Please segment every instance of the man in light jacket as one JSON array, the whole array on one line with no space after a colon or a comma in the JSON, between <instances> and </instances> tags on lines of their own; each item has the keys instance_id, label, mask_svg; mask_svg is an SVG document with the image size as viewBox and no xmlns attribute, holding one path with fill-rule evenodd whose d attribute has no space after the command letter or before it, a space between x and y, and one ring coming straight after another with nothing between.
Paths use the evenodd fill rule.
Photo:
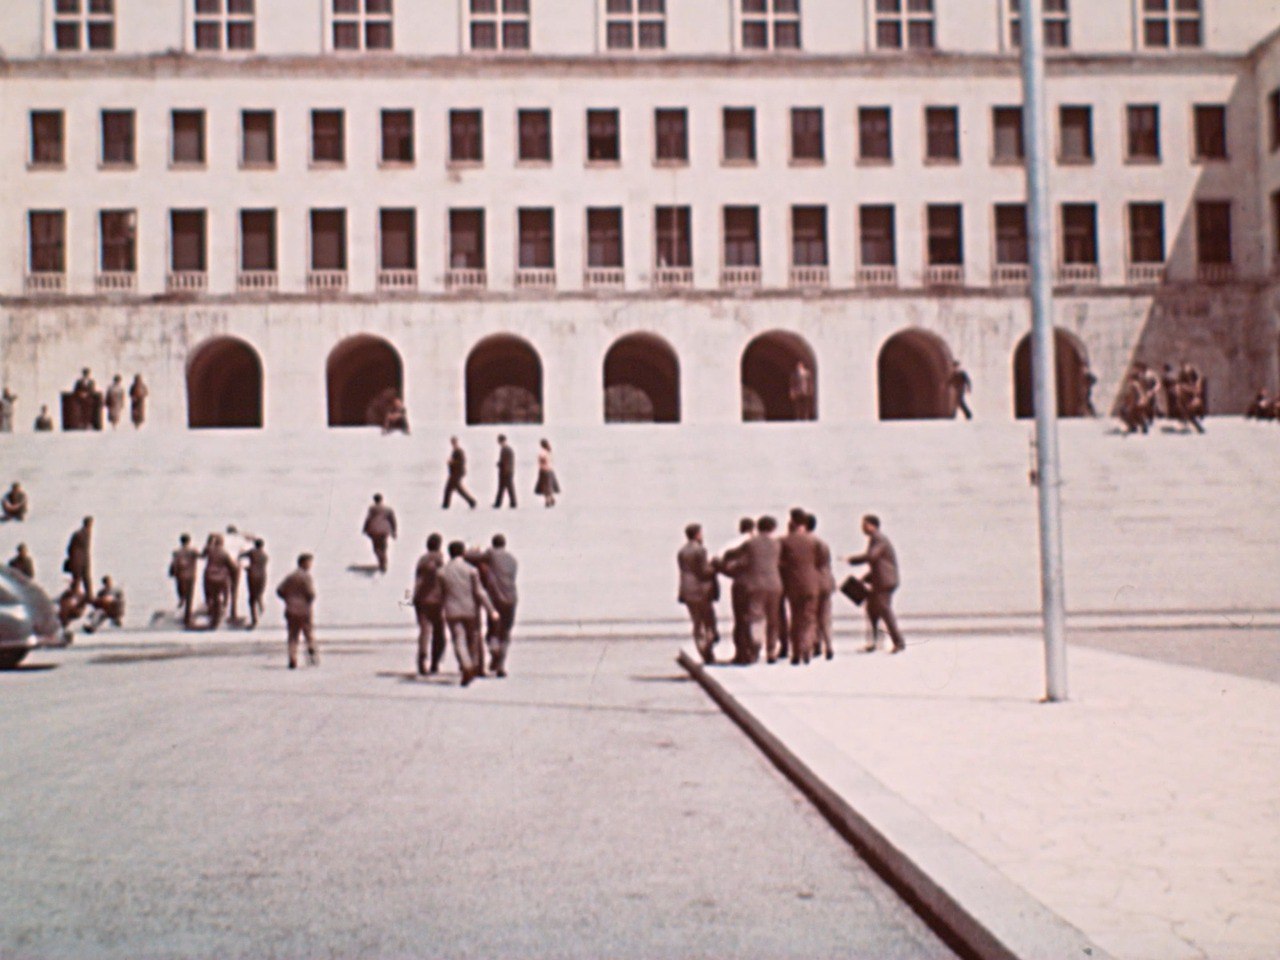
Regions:
<instances>
[{"instance_id":1,"label":"man in light jacket","mask_svg":"<svg viewBox=\"0 0 1280 960\"><path fill-rule=\"evenodd\" d=\"M449 560L441 571L440 578L443 595L443 614L451 635L461 674L461 686L468 686L476 677L484 675L483 648L479 626L479 617L481 609L496 618L498 614L482 585L479 573L465 558L465 545L460 541L452 541L448 548Z\"/></svg>"}]
</instances>

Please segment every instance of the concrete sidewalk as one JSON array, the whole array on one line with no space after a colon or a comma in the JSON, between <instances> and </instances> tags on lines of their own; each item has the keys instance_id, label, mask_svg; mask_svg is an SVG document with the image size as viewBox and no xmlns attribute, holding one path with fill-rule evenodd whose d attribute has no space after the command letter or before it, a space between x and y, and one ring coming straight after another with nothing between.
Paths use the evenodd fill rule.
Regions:
<instances>
[{"instance_id":1,"label":"concrete sidewalk","mask_svg":"<svg viewBox=\"0 0 1280 960\"><path fill-rule=\"evenodd\" d=\"M681 662L853 841L895 879L900 889L980 956L1044 959L1111 955L1124 960L1261 960L1276 957L1280 930L1280 685L1077 647L1069 652L1070 702L1043 705L1043 649L1035 639L1014 637L962 637L913 643L904 656L856 655L847 643L834 660L808 666L700 667L687 652Z\"/></svg>"}]
</instances>

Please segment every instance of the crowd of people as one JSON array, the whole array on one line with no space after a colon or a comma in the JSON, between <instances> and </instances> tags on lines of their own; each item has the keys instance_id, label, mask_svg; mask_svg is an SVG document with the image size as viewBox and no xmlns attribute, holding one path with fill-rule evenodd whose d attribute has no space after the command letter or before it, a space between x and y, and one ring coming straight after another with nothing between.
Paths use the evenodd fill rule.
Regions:
<instances>
[{"instance_id":1,"label":"crowd of people","mask_svg":"<svg viewBox=\"0 0 1280 960\"><path fill-rule=\"evenodd\" d=\"M132 425L138 429L145 422L149 389L141 374L136 374L127 389L120 374L115 375L105 391L99 390L90 368L84 368L70 391L63 395L63 417L65 430L101 430L103 426L103 414L113 430L121 423L127 404ZM0 392L0 433L14 432L18 397L6 385ZM42 405L33 425L35 432L50 432L54 430L54 422L47 405Z\"/></svg>"},{"instance_id":2,"label":"crowd of people","mask_svg":"<svg viewBox=\"0 0 1280 960\"><path fill-rule=\"evenodd\" d=\"M1280 393L1273 397L1264 389L1259 389L1245 414L1246 419L1255 419L1261 421L1280 421Z\"/></svg>"},{"instance_id":3,"label":"crowd of people","mask_svg":"<svg viewBox=\"0 0 1280 960\"><path fill-rule=\"evenodd\" d=\"M1119 407L1120 418L1129 434L1140 432L1146 435L1158 416L1178 422L1185 428L1193 428L1199 433L1204 434L1203 418L1206 414L1206 382L1200 371L1190 362L1184 361L1178 369L1172 363L1165 363L1162 372L1158 373L1145 363L1135 363L1125 383Z\"/></svg>"},{"instance_id":4,"label":"crowd of people","mask_svg":"<svg viewBox=\"0 0 1280 960\"><path fill-rule=\"evenodd\" d=\"M708 554L701 525L691 523L685 530L686 542L677 555L679 582L677 598L689 610L695 647L706 664L716 662L714 648L720 639L715 604L720 598L720 577L728 578L733 622L733 664L773 663L788 659L795 666L833 657L833 601L837 588L831 549L817 534L817 517L800 507L791 510L786 534L778 535L774 516L741 519L738 537L715 556ZM892 653L902 653L906 645L893 612L892 597L899 584L896 554L874 514L862 517L862 529L868 540L864 552L842 558L848 564L870 566L864 577L849 577L838 589L858 605L864 604L871 632L864 653L878 649L881 623L889 634Z\"/></svg>"},{"instance_id":5,"label":"crowd of people","mask_svg":"<svg viewBox=\"0 0 1280 960\"><path fill-rule=\"evenodd\" d=\"M467 472L467 456L457 437L450 437L450 453L446 466L447 475L441 508L449 509L455 493L473 510L479 501L467 490L464 482ZM497 437L499 449L497 464L497 492L493 505L494 509L501 508L505 496L510 508L517 508L515 486L515 453L504 434ZM534 490L535 496L541 496L546 507L554 507L560 486L554 467L550 441L544 438L539 441L538 470Z\"/></svg>"}]
</instances>

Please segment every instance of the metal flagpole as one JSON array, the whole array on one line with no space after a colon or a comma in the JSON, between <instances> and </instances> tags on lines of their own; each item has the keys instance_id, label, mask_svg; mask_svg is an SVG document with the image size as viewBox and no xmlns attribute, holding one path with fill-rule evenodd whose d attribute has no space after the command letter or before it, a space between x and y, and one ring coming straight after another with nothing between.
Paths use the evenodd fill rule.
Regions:
<instances>
[{"instance_id":1,"label":"metal flagpole","mask_svg":"<svg viewBox=\"0 0 1280 960\"><path fill-rule=\"evenodd\" d=\"M1032 373L1036 430L1042 606L1046 673L1046 701L1056 702L1067 698L1063 549L1060 510L1060 478L1057 425L1057 400L1052 302L1052 222L1048 188L1048 150L1043 33L1043 0L1020 0L1020 13L1028 232L1030 245L1032 336Z\"/></svg>"}]
</instances>

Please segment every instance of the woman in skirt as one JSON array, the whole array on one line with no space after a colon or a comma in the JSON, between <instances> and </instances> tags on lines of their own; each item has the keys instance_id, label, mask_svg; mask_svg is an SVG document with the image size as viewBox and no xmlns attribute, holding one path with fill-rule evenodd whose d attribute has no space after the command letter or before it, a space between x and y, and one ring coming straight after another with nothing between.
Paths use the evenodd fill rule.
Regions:
<instances>
[{"instance_id":1,"label":"woman in skirt","mask_svg":"<svg viewBox=\"0 0 1280 960\"><path fill-rule=\"evenodd\" d=\"M540 448L538 456L538 475L534 493L544 497L546 507L552 507L555 503L555 495L561 491L553 468L550 442L544 438L540 443Z\"/></svg>"}]
</instances>

